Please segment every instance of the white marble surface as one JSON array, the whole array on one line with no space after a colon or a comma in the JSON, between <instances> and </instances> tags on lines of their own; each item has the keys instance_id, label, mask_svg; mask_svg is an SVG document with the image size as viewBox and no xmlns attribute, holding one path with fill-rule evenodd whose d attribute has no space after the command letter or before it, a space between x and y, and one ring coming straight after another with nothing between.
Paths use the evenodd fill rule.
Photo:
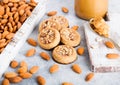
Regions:
<instances>
[{"instance_id":1,"label":"white marble surface","mask_svg":"<svg viewBox=\"0 0 120 85\"><path fill-rule=\"evenodd\" d=\"M32 48L33 47L25 43L19 52L15 59L16 60L19 62L23 60L25 60L28 64L29 68L35 65L39 65L40 67L39 71L35 74L34 74L32 78L23 80L21 83L15 84L10 84L13 85L37 85L36 80L36 76L39 75L43 76L46 80L46 85L61 85L61 83L65 81L70 82L71 82L75 85L120 85L120 77L119 75L120 73L96 73L95 76L92 81L88 82L85 82L85 78L86 74L90 72L90 65L87 48L86 47L86 43L84 35L83 27L82 27L80 28L79 29L79 33L80 33L82 38L82 42L81 42L80 46L84 46L85 48L85 54L82 56L78 56L78 57L77 61L73 62L79 64L82 69L82 74L78 74L74 73L71 69L71 65L73 64L65 65L58 64L60 65L60 68L58 72L53 74L50 74L49 71L49 67L55 63L57 63L52 60L52 57L50 61L45 61L39 57L39 53L46 50L41 49L38 45L36 48L36 52L35 56L29 58L24 56L24 55L28 49ZM75 16L74 9L74 0L48 0L47 5L47 12L52 10L56 10L58 11L58 15L63 15L68 18L70 22L70 26L75 25L77 25L82 26L85 21L80 19L79 18ZM120 12L120 1L118 0L109 0L109 11L114 12ZM69 8L70 12L67 14L65 14L61 12L61 7L64 6L68 8ZM36 28L29 37L31 37L37 40L37 33L38 27L36 27ZM13 69L9 67L6 72L11 71L16 71L16 69ZM3 78L1 78L0 81L0 85L1 85L1 82ZM43 19L47 18L46 14ZM50 50L49 53L51 54Z\"/></svg>"}]
</instances>

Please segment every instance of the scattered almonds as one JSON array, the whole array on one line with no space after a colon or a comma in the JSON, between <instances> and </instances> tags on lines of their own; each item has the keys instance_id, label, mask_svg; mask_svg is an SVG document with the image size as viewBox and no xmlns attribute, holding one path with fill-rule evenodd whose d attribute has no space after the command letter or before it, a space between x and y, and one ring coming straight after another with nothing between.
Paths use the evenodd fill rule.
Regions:
<instances>
[{"instance_id":1,"label":"scattered almonds","mask_svg":"<svg viewBox=\"0 0 120 85\"><path fill-rule=\"evenodd\" d=\"M37 51L33 48L32 48L28 50L26 54L26 58L27 57L33 56L36 52Z\"/></svg>"},{"instance_id":2,"label":"scattered almonds","mask_svg":"<svg viewBox=\"0 0 120 85\"><path fill-rule=\"evenodd\" d=\"M27 41L30 45L35 46L37 46L37 43L34 39L30 38L28 39L27 40Z\"/></svg>"},{"instance_id":3,"label":"scattered almonds","mask_svg":"<svg viewBox=\"0 0 120 85\"><path fill-rule=\"evenodd\" d=\"M69 12L68 8L64 7L62 7L62 11L65 13L68 13Z\"/></svg>"},{"instance_id":4,"label":"scattered almonds","mask_svg":"<svg viewBox=\"0 0 120 85\"><path fill-rule=\"evenodd\" d=\"M2 82L2 85L10 85L10 83L8 79L4 79Z\"/></svg>"},{"instance_id":5,"label":"scattered almonds","mask_svg":"<svg viewBox=\"0 0 120 85\"><path fill-rule=\"evenodd\" d=\"M62 85L74 85L72 83L68 82L63 82Z\"/></svg>"},{"instance_id":6,"label":"scattered almonds","mask_svg":"<svg viewBox=\"0 0 120 85\"><path fill-rule=\"evenodd\" d=\"M44 79L42 76L37 76L37 81L39 85L45 85L46 83L45 77Z\"/></svg>"},{"instance_id":7,"label":"scattered almonds","mask_svg":"<svg viewBox=\"0 0 120 85\"><path fill-rule=\"evenodd\" d=\"M94 76L94 73L91 73L87 74L87 75L85 79L87 82L91 80Z\"/></svg>"},{"instance_id":8,"label":"scattered almonds","mask_svg":"<svg viewBox=\"0 0 120 85\"><path fill-rule=\"evenodd\" d=\"M45 52L41 52L40 55L43 59L48 61L49 59L50 61L50 56Z\"/></svg>"},{"instance_id":9,"label":"scattered almonds","mask_svg":"<svg viewBox=\"0 0 120 85\"><path fill-rule=\"evenodd\" d=\"M73 64L72 66L72 70L77 73L79 74L82 73L82 69L80 68L78 64Z\"/></svg>"},{"instance_id":10,"label":"scattered almonds","mask_svg":"<svg viewBox=\"0 0 120 85\"><path fill-rule=\"evenodd\" d=\"M51 66L49 70L50 73L54 73L58 71L59 69L59 65L57 64L55 64Z\"/></svg>"},{"instance_id":11,"label":"scattered almonds","mask_svg":"<svg viewBox=\"0 0 120 85\"><path fill-rule=\"evenodd\" d=\"M18 76L17 76L13 78L11 78L9 79L10 83L18 83L22 81L22 78Z\"/></svg>"},{"instance_id":12,"label":"scattered almonds","mask_svg":"<svg viewBox=\"0 0 120 85\"><path fill-rule=\"evenodd\" d=\"M28 72L24 73L21 73L20 76L21 77L25 79L33 77L32 76L32 74Z\"/></svg>"},{"instance_id":13,"label":"scattered almonds","mask_svg":"<svg viewBox=\"0 0 120 85\"><path fill-rule=\"evenodd\" d=\"M8 72L4 74L5 78L9 79L10 78L16 77L18 75L14 72Z\"/></svg>"},{"instance_id":14,"label":"scattered almonds","mask_svg":"<svg viewBox=\"0 0 120 85\"><path fill-rule=\"evenodd\" d=\"M77 53L80 55L83 55L84 51L84 47L80 47L77 49Z\"/></svg>"},{"instance_id":15,"label":"scattered almonds","mask_svg":"<svg viewBox=\"0 0 120 85\"><path fill-rule=\"evenodd\" d=\"M110 53L105 56L109 59L115 59L119 58L119 54L114 53Z\"/></svg>"},{"instance_id":16,"label":"scattered almonds","mask_svg":"<svg viewBox=\"0 0 120 85\"><path fill-rule=\"evenodd\" d=\"M115 47L113 42L109 41L106 41L105 44L107 47L113 49Z\"/></svg>"},{"instance_id":17,"label":"scattered almonds","mask_svg":"<svg viewBox=\"0 0 120 85\"><path fill-rule=\"evenodd\" d=\"M51 11L46 14L49 16L53 16L57 14L57 11Z\"/></svg>"},{"instance_id":18,"label":"scattered almonds","mask_svg":"<svg viewBox=\"0 0 120 85\"><path fill-rule=\"evenodd\" d=\"M31 75L32 74L36 73L39 69L39 66L33 66L30 70Z\"/></svg>"},{"instance_id":19,"label":"scattered almonds","mask_svg":"<svg viewBox=\"0 0 120 85\"><path fill-rule=\"evenodd\" d=\"M13 60L10 65L12 68L16 68L18 66L18 62L14 60Z\"/></svg>"},{"instance_id":20,"label":"scattered almonds","mask_svg":"<svg viewBox=\"0 0 120 85\"><path fill-rule=\"evenodd\" d=\"M77 30L78 30L79 26L74 26L70 29Z\"/></svg>"}]
</instances>

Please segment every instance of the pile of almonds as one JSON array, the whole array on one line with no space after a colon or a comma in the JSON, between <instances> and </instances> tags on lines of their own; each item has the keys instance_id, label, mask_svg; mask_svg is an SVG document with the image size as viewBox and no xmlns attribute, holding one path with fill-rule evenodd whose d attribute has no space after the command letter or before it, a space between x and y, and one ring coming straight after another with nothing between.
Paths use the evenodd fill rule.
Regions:
<instances>
[{"instance_id":1,"label":"pile of almonds","mask_svg":"<svg viewBox=\"0 0 120 85\"><path fill-rule=\"evenodd\" d=\"M35 7L37 4L34 0L30 0L29 2L26 2L26 0L1 0L0 3L0 53L4 50L5 46L10 42L14 35L24 22L27 18L28 17L30 16L32 11Z\"/></svg>"}]
</instances>

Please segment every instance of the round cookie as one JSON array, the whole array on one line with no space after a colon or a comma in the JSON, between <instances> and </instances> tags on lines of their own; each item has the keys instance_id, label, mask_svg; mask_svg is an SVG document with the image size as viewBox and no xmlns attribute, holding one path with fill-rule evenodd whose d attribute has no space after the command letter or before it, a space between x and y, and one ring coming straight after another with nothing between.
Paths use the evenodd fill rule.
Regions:
<instances>
[{"instance_id":1,"label":"round cookie","mask_svg":"<svg viewBox=\"0 0 120 85\"><path fill-rule=\"evenodd\" d=\"M61 41L63 44L71 46L76 46L80 44L81 39L80 34L76 31L72 29L68 28L64 29L63 29L60 31Z\"/></svg>"},{"instance_id":2,"label":"round cookie","mask_svg":"<svg viewBox=\"0 0 120 85\"><path fill-rule=\"evenodd\" d=\"M38 42L40 46L44 49L48 49L48 50L53 48L59 44L60 40L60 35L58 31L56 29L52 28L48 28L44 29L39 33L38 38Z\"/></svg>"},{"instance_id":3,"label":"round cookie","mask_svg":"<svg viewBox=\"0 0 120 85\"><path fill-rule=\"evenodd\" d=\"M47 20L49 19L42 21L39 26L39 33L42 29L49 28L53 28L58 30L58 32L61 28L61 25L55 21L51 20Z\"/></svg>"},{"instance_id":4,"label":"round cookie","mask_svg":"<svg viewBox=\"0 0 120 85\"><path fill-rule=\"evenodd\" d=\"M61 26L62 28L60 29L64 28L67 28L69 25L69 23L67 19L63 16L53 16L49 18L50 20L58 22Z\"/></svg>"},{"instance_id":5,"label":"round cookie","mask_svg":"<svg viewBox=\"0 0 120 85\"><path fill-rule=\"evenodd\" d=\"M54 49L52 53L52 56L55 61L62 64L68 64L73 62L77 59L77 55L76 51L72 46L64 45L60 45L55 48Z\"/></svg>"}]
</instances>

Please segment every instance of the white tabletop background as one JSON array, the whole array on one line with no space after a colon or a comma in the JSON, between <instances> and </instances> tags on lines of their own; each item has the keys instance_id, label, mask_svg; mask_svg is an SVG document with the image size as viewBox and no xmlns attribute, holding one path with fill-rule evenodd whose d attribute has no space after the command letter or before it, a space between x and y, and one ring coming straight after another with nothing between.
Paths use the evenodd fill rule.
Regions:
<instances>
[{"instance_id":1,"label":"white tabletop background","mask_svg":"<svg viewBox=\"0 0 120 85\"><path fill-rule=\"evenodd\" d=\"M34 47L31 46L26 42L21 49L15 59L16 60L19 62L23 60L25 60L28 64L28 66L29 68L35 65L37 65L40 67L39 71L35 74L34 74L32 78L28 79L25 79L21 82L17 84L10 84L13 85L38 85L36 82L36 76L39 75L43 76L46 80L46 85L61 85L61 83L65 81L67 82L71 82L75 85L120 85L120 72L116 73L96 73L93 79L89 82L85 82L85 77L90 71L90 64L89 57L87 49L86 44L83 27L79 28L79 30L82 40L80 46L77 47L84 46L85 48L85 52L83 56L78 56L78 58L74 63L75 63L79 64L82 69L82 74L78 74L74 73L71 69L72 64L67 65L63 65L59 64L60 68L59 71L53 74L50 74L49 71L49 67L55 63L57 63L52 60L52 57L50 61L46 61L40 58L39 55L40 52L45 51L38 46L36 48L36 52L35 56L31 57L26 57L24 56L27 50ZM59 13L56 15L62 15L66 17L69 21L70 23L70 27L74 25L77 25L82 26L85 21L80 19L79 18L75 16L74 9L74 0L48 0L47 3L47 12L54 10L55 10ZM120 0L109 0L109 11L112 12L120 12ZM37 40L37 36L38 34L37 29L38 31L38 25L29 37L33 38L36 40ZM69 9L69 13L67 14L63 14L65 13L61 12L61 7L64 6L68 8ZM16 71L16 69L13 69L9 67L6 72L12 71ZM42 20L46 19L48 17L45 15ZM0 85L3 79L2 77L0 80ZM49 52L51 56L51 52L50 51L46 51ZM29 31L29 28L28 29Z\"/></svg>"}]
</instances>

